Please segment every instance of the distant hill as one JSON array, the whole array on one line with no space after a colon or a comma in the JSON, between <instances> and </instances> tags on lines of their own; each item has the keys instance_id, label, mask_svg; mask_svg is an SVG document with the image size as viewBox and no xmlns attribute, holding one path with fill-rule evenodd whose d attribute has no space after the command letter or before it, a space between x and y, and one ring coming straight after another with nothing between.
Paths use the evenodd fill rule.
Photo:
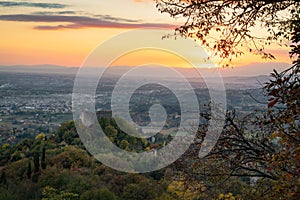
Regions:
<instances>
[{"instance_id":1,"label":"distant hill","mask_svg":"<svg viewBox=\"0 0 300 200\"><path fill-rule=\"evenodd\" d=\"M11 66L0 66L0 72L12 72L25 73L52 74L68 74L72 75L76 74L76 73L78 69L77 67L68 67L53 65L15 65Z\"/></svg>"},{"instance_id":2,"label":"distant hill","mask_svg":"<svg viewBox=\"0 0 300 200\"><path fill-rule=\"evenodd\" d=\"M274 68L278 71L282 71L291 65L287 63L280 63L271 62L267 63L253 63L243 66L231 68L224 68L218 69L223 77L233 77L231 76L239 77L241 76L246 77L250 77L264 75L268 75L272 72ZM69 74L73 75L77 73L79 67L69 67L54 65L44 65L22 65L4 66L0 66L0 72L11 72L34 73L59 74ZM115 75L119 76L133 68L129 66L117 66L110 68L107 72L107 74L111 75ZM199 77L196 73L195 69L187 68L175 68L187 77ZM160 67L160 66L153 66L151 69L156 68L159 73ZM206 69L198 68L202 71L210 71L215 69ZM145 73L135 74L139 76L144 76L148 74L147 72ZM165 74L160 73L156 75L161 77L165 75ZM91 68L91 73L92 75L95 69Z\"/></svg>"},{"instance_id":3,"label":"distant hill","mask_svg":"<svg viewBox=\"0 0 300 200\"><path fill-rule=\"evenodd\" d=\"M280 62L282 63L272 62L265 63L261 63L255 62L257 63L252 63L244 66L240 66L232 68L224 68L220 70L223 77L224 76L253 76L268 75L275 69L279 72L284 70L288 68L291 64Z\"/></svg>"},{"instance_id":4,"label":"distant hill","mask_svg":"<svg viewBox=\"0 0 300 200\"><path fill-rule=\"evenodd\" d=\"M287 68L290 65L286 63L253 63L248 65L240 67L230 68L223 68L219 69L220 75L222 76L226 89L242 89L261 88L262 84L266 82L269 78L269 74L273 71L274 67L277 71L281 71ZM117 66L106 69L105 73L105 77L109 78L117 78L116 81L124 74L130 78L136 79L138 76L138 78L155 80L168 79L172 81L176 81L179 79L174 76L175 75L164 68L164 69L160 66L156 66L148 67L139 71L129 72L134 68L129 66ZM68 67L53 65L16 65L12 66L0 66L0 72L18 73L35 74L39 74L68 75L75 76L79 69L78 67ZM184 76L188 78L191 82L204 83L204 81L199 74L196 69L192 68L174 68ZM104 70L104 68L89 68L87 76L95 76L97 70ZM200 72L204 74L213 74L217 69L209 69L200 69Z\"/></svg>"}]
</instances>

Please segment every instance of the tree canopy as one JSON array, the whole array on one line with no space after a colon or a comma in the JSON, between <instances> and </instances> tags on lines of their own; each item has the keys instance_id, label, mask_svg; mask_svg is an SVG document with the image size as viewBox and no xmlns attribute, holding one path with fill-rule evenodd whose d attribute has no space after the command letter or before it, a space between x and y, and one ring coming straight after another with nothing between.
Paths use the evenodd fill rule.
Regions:
<instances>
[{"instance_id":1,"label":"tree canopy","mask_svg":"<svg viewBox=\"0 0 300 200\"><path fill-rule=\"evenodd\" d=\"M256 182L255 194L250 190L243 193L245 198L252 198L257 195L269 199L299 199L299 165L300 161L299 153L300 137L299 133L300 95L300 8L300 2L296 0L290 1L280 0L268 1L252 0L246 1L240 0L236 1L230 0L221 1L207 0L157 0L157 7L163 13L169 13L173 18L181 17L185 19L185 23L177 28L174 34L197 39L217 56L230 61L234 57L243 54L245 50L261 55L265 58L275 58L272 54L265 52L265 47L275 42L280 44L285 41L290 43L290 56L293 60L292 66L282 72L272 71L270 80L265 84L264 89L268 97L268 103L265 110L255 112L243 117L237 117L235 111L228 111L224 129L214 149L201 161L196 161L195 157L198 153L197 145L193 146L186 155L175 163L175 170L181 169L187 171L185 179L190 180L206 181L208 187L213 187L217 183L232 182L236 177L241 178L244 182L248 179ZM205 126L198 129L199 135L205 136L207 130ZM261 30L257 34L257 27ZM219 198L223 199L222 194ZM204 145L200 143L198 146Z\"/></svg>"},{"instance_id":2,"label":"tree canopy","mask_svg":"<svg viewBox=\"0 0 300 200\"><path fill-rule=\"evenodd\" d=\"M227 0L223 1L217 0L156 0L158 10L162 13L167 13L174 18L183 18L186 22L175 29L175 35L189 37L198 39L200 43L211 51L213 56L218 56L227 61L227 65L233 58L243 54L247 51L260 55L264 58L274 59L275 57L270 53L265 51L265 47L275 42L281 44L291 40L294 30L295 20L299 19L300 10L299 12L300 2L296 0L251 0L247 1L241 0Z\"/></svg>"}]
</instances>

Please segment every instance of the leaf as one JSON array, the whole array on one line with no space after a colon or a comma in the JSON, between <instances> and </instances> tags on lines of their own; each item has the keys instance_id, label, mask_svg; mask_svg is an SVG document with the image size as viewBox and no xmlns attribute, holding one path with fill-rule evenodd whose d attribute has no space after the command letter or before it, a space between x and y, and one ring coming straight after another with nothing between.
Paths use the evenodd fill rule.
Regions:
<instances>
[{"instance_id":1,"label":"leaf","mask_svg":"<svg viewBox=\"0 0 300 200\"><path fill-rule=\"evenodd\" d=\"M278 102L279 98L280 97L278 97L274 99L268 103L268 108L271 108Z\"/></svg>"}]
</instances>

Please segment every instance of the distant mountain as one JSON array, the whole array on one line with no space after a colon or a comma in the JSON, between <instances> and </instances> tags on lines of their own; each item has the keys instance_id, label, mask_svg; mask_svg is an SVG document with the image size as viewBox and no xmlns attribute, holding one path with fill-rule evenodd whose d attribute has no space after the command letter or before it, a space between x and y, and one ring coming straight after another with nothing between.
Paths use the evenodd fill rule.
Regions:
<instances>
[{"instance_id":1,"label":"distant mountain","mask_svg":"<svg viewBox=\"0 0 300 200\"><path fill-rule=\"evenodd\" d=\"M271 62L265 63L261 63L255 62L257 63L252 63L244 66L240 66L232 68L224 68L220 69L222 76L253 76L268 75L275 69L280 72L281 71L288 68L291 64L280 62L282 63Z\"/></svg>"},{"instance_id":2,"label":"distant mountain","mask_svg":"<svg viewBox=\"0 0 300 200\"><path fill-rule=\"evenodd\" d=\"M240 87L241 89L252 88L258 88L269 79L270 74L274 68L278 71L282 71L290 65L286 63L253 63L248 65L234 68L222 68L218 70L227 88L236 88ZM143 68L142 70L132 70L134 67L126 66L116 66L106 69L105 73L105 77L110 78L114 77L118 79L125 74L130 78L134 78L138 77L144 79L149 78L154 81L163 79L178 80L170 70L160 66L155 66ZM16 65L12 66L0 66L0 72L24 73L35 74L53 74L70 75L75 76L79 69L78 67L67 67L55 65ZM203 82L203 80L198 80L203 75L210 78L215 76L217 71L216 69L190 68L173 68L185 77L194 82ZM100 72L106 68L87 68L86 73L87 77L94 77L100 69ZM196 71L199 70L200 74Z\"/></svg>"},{"instance_id":3,"label":"distant mountain","mask_svg":"<svg viewBox=\"0 0 300 200\"><path fill-rule=\"evenodd\" d=\"M278 71L282 71L291 65L287 63L280 63L270 62L268 63L252 63L244 66L240 66L232 68L223 68L219 69L219 71L223 77L230 77L234 76L238 77L243 76L249 77L253 76L268 75L275 69ZM15 65L11 66L0 66L0 72L12 72L33 73L37 73L58 74L74 74L78 72L79 67L69 67L54 65ZM106 73L109 75L116 75L118 76L131 70L134 67L126 66L116 66L109 69ZM198 77L197 73L195 69L187 68L174 68L178 71L183 74L187 77ZM209 69L197 68L204 72L209 71L213 71L216 69ZM147 76L148 74L146 69L145 73L134 74L140 76ZM153 66L152 69L154 68L157 69L157 72L160 72L160 66ZM90 72L92 75L94 71L95 73L95 68L90 68ZM165 74L161 73L157 73L157 76L165 76Z\"/></svg>"},{"instance_id":4,"label":"distant mountain","mask_svg":"<svg viewBox=\"0 0 300 200\"><path fill-rule=\"evenodd\" d=\"M0 66L0 72L10 72L29 73L36 73L41 74L39 73L46 74L68 74L73 75L77 73L78 68L74 67L67 67L55 65L15 65L11 66Z\"/></svg>"}]
</instances>

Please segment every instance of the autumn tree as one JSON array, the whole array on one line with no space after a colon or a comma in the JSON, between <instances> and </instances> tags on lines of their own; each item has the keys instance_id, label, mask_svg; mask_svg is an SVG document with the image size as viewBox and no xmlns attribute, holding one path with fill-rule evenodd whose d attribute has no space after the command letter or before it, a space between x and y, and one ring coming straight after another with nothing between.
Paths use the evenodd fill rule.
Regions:
<instances>
[{"instance_id":1,"label":"autumn tree","mask_svg":"<svg viewBox=\"0 0 300 200\"><path fill-rule=\"evenodd\" d=\"M290 41L293 34L293 30L292 26L294 19L298 18L300 2L296 0L251 0L247 1L239 0L214 1L208 0L156 0L158 10L162 13L166 13L175 18L184 19L184 23L175 29L175 36L178 35L188 37L199 40L202 45L212 52L212 56L218 56L230 62L233 58L243 54L247 51L260 55L264 58L276 58L270 53L265 51L265 46L275 43L284 44L284 41Z\"/></svg>"},{"instance_id":2,"label":"autumn tree","mask_svg":"<svg viewBox=\"0 0 300 200\"><path fill-rule=\"evenodd\" d=\"M256 178L256 188L255 193L256 197L271 199L298 199L299 195L300 143L299 126L300 106L300 57L300 1L286 1L282 0L270 1L260 1L256 0L242 1L174 0L157 0L157 7L163 13L169 13L173 18L183 17L186 22L175 30L175 35L179 35L197 39L217 56L230 60L235 56L243 54L246 48L251 52L261 55L265 58L275 58L269 53L265 52L265 46L274 42L281 43L282 38L290 42L290 56L293 61L292 66L283 72L274 71L271 75L271 80L266 83L264 89L269 97L266 111L253 113L239 119L234 111L227 113L226 124L215 148L202 161L196 160L197 153L202 143L194 145L175 165L175 169L183 170L187 180L197 179L209 183L208 178L213 183L223 183L227 180L232 180L232 177L249 178ZM204 138L207 129L205 125L199 128L199 136ZM258 27L265 31L258 36L254 31ZM211 117L206 114L207 119ZM188 166L183 164L188 162Z\"/></svg>"},{"instance_id":3,"label":"autumn tree","mask_svg":"<svg viewBox=\"0 0 300 200\"><path fill-rule=\"evenodd\" d=\"M299 125L300 107L300 83L299 56L291 68L279 73L275 70L271 75L272 79L264 86L269 96L268 111L255 112L243 118L237 118L234 111L228 113L224 130L219 139L217 144L213 150L204 160L212 162L220 161L225 167L225 171L216 170L226 177L231 177L235 176L240 177L255 177L261 180L258 188L265 197L271 199L285 198L292 199L297 199L300 193L299 189L300 183L300 129ZM220 174L215 175L220 176Z\"/></svg>"},{"instance_id":4,"label":"autumn tree","mask_svg":"<svg viewBox=\"0 0 300 200\"><path fill-rule=\"evenodd\" d=\"M300 81L299 58L292 67L280 73L274 70L271 76L272 78L265 86L265 90L268 94L269 98L269 102L266 106L266 110L258 111L254 112L242 117L237 117L236 111L228 111L226 117L225 125L216 145L210 153L205 157L201 159L198 158L198 153L204 142L193 144L189 150L173 165L173 169L177 174L181 172L185 176L187 186L194 181L204 182L208 190L218 191L215 188L221 185L223 189L228 188L233 192L232 183L238 178L244 183L250 184L250 180L256 181L254 185L249 186L249 194L244 190L243 197L250 198L262 197L265 199L297 199L300 194L300 170L300 122ZM207 125L199 126L198 133L198 137L205 137L207 130ZM204 116L210 118L209 113L203 113Z\"/></svg>"}]
</instances>

